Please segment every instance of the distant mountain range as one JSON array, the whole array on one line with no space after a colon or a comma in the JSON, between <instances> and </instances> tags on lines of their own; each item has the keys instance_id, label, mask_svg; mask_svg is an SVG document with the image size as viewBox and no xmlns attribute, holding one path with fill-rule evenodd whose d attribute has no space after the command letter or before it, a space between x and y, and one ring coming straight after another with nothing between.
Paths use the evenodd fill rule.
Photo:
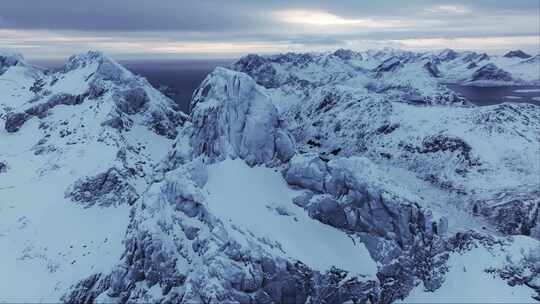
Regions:
<instances>
[{"instance_id":1,"label":"distant mountain range","mask_svg":"<svg viewBox=\"0 0 540 304\"><path fill-rule=\"evenodd\" d=\"M27 64L20 55L0 53L0 249L0 302L135 303L272 303L523 302L540 301L540 112L537 105L508 103L477 108L443 83L480 86L507 85L540 85L540 57L513 50L503 56L450 50L423 53L389 49L361 52L340 49L330 53L309 54L247 55L226 68L217 67L194 92L189 115L180 111L172 100L101 52L92 51L71 57L61 69L51 71Z\"/></svg>"}]
</instances>

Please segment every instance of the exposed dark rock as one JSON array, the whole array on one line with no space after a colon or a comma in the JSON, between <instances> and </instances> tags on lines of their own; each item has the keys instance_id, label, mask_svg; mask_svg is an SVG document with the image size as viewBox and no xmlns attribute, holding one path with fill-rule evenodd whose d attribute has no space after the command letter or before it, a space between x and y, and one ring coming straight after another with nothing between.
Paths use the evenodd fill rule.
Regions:
<instances>
[{"instance_id":1,"label":"exposed dark rock","mask_svg":"<svg viewBox=\"0 0 540 304\"><path fill-rule=\"evenodd\" d=\"M440 72L437 66L437 64L431 61L429 61L425 63L423 67L427 70L430 75L434 77L440 77Z\"/></svg>"},{"instance_id":2,"label":"exposed dark rock","mask_svg":"<svg viewBox=\"0 0 540 304\"><path fill-rule=\"evenodd\" d=\"M5 124L5 128L7 132L14 133L12 132L17 132L21 127L31 116L25 113L9 113L6 118Z\"/></svg>"},{"instance_id":3,"label":"exposed dark rock","mask_svg":"<svg viewBox=\"0 0 540 304\"><path fill-rule=\"evenodd\" d=\"M512 75L506 71L502 70L492 63L490 63L483 66L476 71L472 74L471 81L484 80L489 80L508 81L512 81Z\"/></svg>"},{"instance_id":4,"label":"exposed dark rock","mask_svg":"<svg viewBox=\"0 0 540 304\"><path fill-rule=\"evenodd\" d=\"M378 76L380 77L382 73L393 71L395 70L402 65L401 61L397 58L395 57L391 57L383 62L377 67L375 68L375 72L376 70Z\"/></svg>"},{"instance_id":5,"label":"exposed dark rock","mask_svg":"<svg viewBox=\"0 0 540 304\"><path fill-rule=\"evenodd\" d=\"M456 157L465 165L465 167L457 169L459 174L466 174L470 168L480 166L481 164L479 159L473 155L471 146L460 138L450 137L442 134L428 137L424 139L421 147L413 147L409 145L404 146L405 149L415 153L439 153L448 152L455 153Z\"/></svg>"},{"instance_id":6,"label":"exposed dark rock","mask_svg":"<svg viewBox=\"0 0 540 304\"><path fill-rule=\"evenodd\" d=\"M316 111L319 111L326 112L331 109L333 105L335 105L339 97L333 94L334 93L330 93L326 95L319 104L316 109Z\"/></svg>"},{"instance_id":7,"label":"exposed dark rock","mask_svg":"<svg viewBox=\"0 0 540 304\"><path fill-rule=\"evenodd\" d=\"M451 49L446 49L442 51L438 56L441 61L450 61L456 59L459 55L460 54Z\"/></svg>"},{"instance_id":8,"label":"exposed dark rock","mask_svg":"<svg viewBox=\"0 0 540 304\"><path fill-rule=\"evenodd\" d=\"M149 97L144 89L140 87L138 87L119 92L115 97L115 102L119 109L126 114L131 115L144 111L149 101Z\"/></svg>"},{"instance_id":9,"label":"exposed dark rock","mask_svg":"<svg viewBox=\"0 0 540 304\"><path fill-rule=\"evenodd\" d=\"M105 120L100 124L103 126L108 126L119 131L126 131L130 129L133 124L133 120L127 115L124 115L120 112L116 113L113 113L116 115L111 115Z\"/></svg>"},{"instance_id":10,"label":"exposed dark rock","mask_svg":"<svg viewBox=\"0 0 540 304\"><path fill-rule=\"evenodd\" d=\"M370 185L370 178L362 179L362 171L358 172L353 168L361 168L360 164L354 164L355 160L337 158L328 162L306 156L295 156L284 173L285 180L290 184L309 190L292 201L296 204L306 209L310 216L324 223L350 233L362 233L365 237L364 242L372 257L385 265L379 272L378 276L381 283L381 302L388 303L405 297L415 285L415 278L422 280L427 290L434 290L440 287L447 269L445 264L449 255L445 252L446 246L443 237L447 230L445 221L433 221L428 213L414 203L396 195L386 193L382 190ZM387 261L399 259L399 264L387 264ZM358 160L364 166L369 167L369 162Z\"/></svg>"},{"instance_id":11,"label":"exposed dark rock","mask_svg":"<svg viewBox=\"0 0 540 304\"><path fill-rule=\"evenodd\" d=\"M99 296L106 300L121 303L144 302L155 300L148 292L148 287L157 286L163 291L158 298L164 301L202 302L237 303L305 303L309 297L314 303L330 303L351 301L358 303L377 302L379 293L378 282L352 276L346 272L335 268L323 273L315 271L300 262L293 262L266 254L258 247L244 247L231 238L218 219L212 216L203 205L196 201L197 193L183 174L153 186L132 212L125 243L125 250L120 265L108 275L95 274L75 285L62 299L67 303L92 302ZM186 222L185 216L189 217L190 227L182 228Z\"/></svg>"},{"instance_id":12,"label":"exposed dark rock","mask_svg":"<svg viewBox=\"0 0 540 304\"><path fill-rule=\"evenodd\" d=\"M478 66L475 62L471 62L468 66L467 64L467 69L472 69L478 67Z\"/></svg>"},{"instance_id":13,"label":"exposed dark rock","mask_svg":"<svg viewBox=\"0 0 540 304\"><path fill-rule=\"evenodd\" d=\"M354 58L355 57L355 53L351 50L342 49L338 49L332 54L335 56L343 60L349 60ZM361 57L360 58L361 60Z\"/></svg>"},{"instance_id":14,"label":"exposed dark rock","mask_svg":"<svg viewBox=\"0 0 540 304\"><path fill-rule=\"evenodd\" d=\"M29 90L35 94L38 94L43 88L45 84L45 82L43 79L39 78L34 83L30 88Z\"/></svg>"},{"instance_id":15,"label":"exposed dark rock","mask_svg":"<svg viewBox=\"0 0 540 304\"><path fill-rule=\"evenodd\" d=\"M5 124L5 128L7 132L17 132L24 123L33 116L38 116L36 117L42 118L47 115L49 110L59 105L77 105L82 103L88 95L86 94L79 95L61 94L57 94L52 96L45 102L34 105L27 109L23 112L17 113L12 113L7 116Z\"/></svg>"},{"instance_id":16,"label":"exposed dark rock","mask_svg":"<svg viewBox=\"0 0 540 304\"><path fill-rule=\"evenodd\" d=\"M134 187L130 185L125 175L115 168L112 168L105 172L92 177L86 177L76 182L66 193L66 197L68 197L72 200L81 204L85 207L89 207L96 205L103 207L114 206L125 204L133 204L139 197Z\"/></svg>"},{"instance_id":17,"label":"exposed dark rock","mask_svg":"<svg viewBox=\"0 0 540 304\"><path fill-rule=\"evenodd\" d=\"M253 77L256 82L266 88L278 88L281 84L276 71L272 66L271 63L261 56L251 54L243 57L234 64L233 68L238 71L245 73Z\"/></svg>"},{"instance_id":18,"label":"exposed dark rock","mask_svg":"<svg viewBox=\"0 0 540 304\"><path fill-rule=\"evenodd\" d=\"M110 286L110 277L103 278L101 273L96 274L92 275L76 284L76 285L72 287L70 292L62 297L61 299L64 303L77 304L91 304L95 303L97 296L108 289Z\"/></svg>"},{"instance_id":19,"label":"exposed dark rock","mask_svg":"<svg viewBox=\"0 0 540 304\"><path fill-rule=\"evenodd\" d=\"M472 203L477 209L477 214L484 217L500 231L507 235L526 235L540 240L540 190L534 189L534 185L529 185L530 189L508 189L507 191L494 193L487 199L476 200Z\"/></svg>"},{"instance_id":20,"label":"exposed dark rock","mask_svg":"<svg viewBox=\"0 0 540 304\"><path fill-rule=\"evenodd\" d=\"M386 135L391 133L396 130L399 126L399 124L387 124L378 128L376 131L379 134L384 134Z\"/></svg>"},{"instance_id":21,"label":"exposed dark rock","mask_svg":"<svg viewBox=\"0 0 540 304\"><path fill-rule=\"evenodd\" d=\"M82 103L88 95L86 94L77 95L65 94L57 94L50 97L46 102L35 105L24 111L27 114L41 118L45 117L48 111L53 108L59 105L77 105Z\"/></svg>"},{"instance_id":22,"label":"exposed dark rock","mask_svg":"<svg viewBox=\"0 0 540 304\"><path fill-rule=\"evenodd\" d=\"M532 56L520 50L512 50L514 51L510 51L505 54L504 57L511 58L519 58L526 59L532 57Z\"/></svg>"},{"instance_id":23,"label":"exposed dark rock","mask_svg":"<svg viewBox=\"0 0 540 304\"><path fill-rule=\"evenodd\" d=\"M482 53L470 52L461 59L465 62L470 62L470 64L476 63L484 60L488 60L490 57L486 53Z\"/></svg>"}]
</instances>

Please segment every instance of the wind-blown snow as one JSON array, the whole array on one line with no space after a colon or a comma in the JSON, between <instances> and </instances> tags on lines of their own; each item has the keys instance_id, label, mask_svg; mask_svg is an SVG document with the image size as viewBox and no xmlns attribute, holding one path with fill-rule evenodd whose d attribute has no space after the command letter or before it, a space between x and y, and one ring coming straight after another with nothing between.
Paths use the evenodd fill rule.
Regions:
<instances>
[{"instance_id":1,"label":"wind-blown snow","mask_svg":"<svg viewBox=\"0 0 540 304\"><path fill-rule=\"evenodd\" d=\"M283 251L287 256L300 260L309 266L321 271L329 270L333 266L359 274L374 276L376 272L376 265L369 255L364 245L335 228L325 225L309 217L303 210L292 203L292 199L299 192L290 189L279 173L274 169L262 167L249 167L243 160L227 160L208 166L208 181L205 188L208 192L207 202L211 211L230 224L252 232L256 237L265 238L279 243ZM280 211L290 215L279 215Z\"/></svg>"}]
</instances>

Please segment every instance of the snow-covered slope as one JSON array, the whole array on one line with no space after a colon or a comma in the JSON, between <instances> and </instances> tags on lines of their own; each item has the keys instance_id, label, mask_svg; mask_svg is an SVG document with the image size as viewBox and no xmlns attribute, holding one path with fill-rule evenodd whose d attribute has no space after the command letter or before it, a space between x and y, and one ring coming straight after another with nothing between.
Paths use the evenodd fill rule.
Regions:
<instances>
[{"instance_id":1,"label":"snow-covered slope","mask_svg":"<svg viewBox=\"0 0 540 304\"><path fill-rule=\"evenodd\" d=\"M227 69L221 67L210 73L194 93L189 116L177 111L171 100L103 54L95 52L72 56L61 71L52 72L27 65L19 55L0 54L0 221L0 302L135 303L365 303L420 302L528 302L540 299L540 213L540 113L537 106L525 104L503 104L486 107L472 106L441 83L448 81L473 84L534 82L536 61L518 52L502 57L470 52L417 53L395 50L358 52L341 50L328 54L289 54L270 56L247 55Z\"/></svg>"},{"instance_id":2,"label":"snow-covered slope","mask_svg":"<svg viewBox=\"0 0 540 304\"><path fill-rule=\"evenodd\" d=\"M380 264L379 277L384 301L406 296L419 278L426 290L431 292L443 286L448 268L455 254L451 240L461 233L482 239L485 235L528 235L534 245L539 238L539 200L537 191L540 187L540 113L537 106L526 104L504 104L487 107L472 107L440 84L446 82L483 85L538 83L540 79L538 62L522 62L523 58L489 56L485 54L447 50L440 53L419 53L391 50L376 52L356 52L339 50L330 54L289 54L270 56L249 55L239 60L232 68L247 73L265 88L294 138L301 157L295 156L289 163L284 176L288 183L309 191L294 201L306 209L312 217L345 231L363 234L368 249ZM421 235L422 243L409 237L400 226L416 227L412 235ZM415 214L420 213L420 219L400 216L411 212L405 204L412 204ZM374 210L391 208L390 214L371 213L365 204ZM389 269L391 259L398 259L404 266ZM392 278L393 287L385 290L385 276ZM429 262L428 270L418 267L426 258ZM371 240L377 233L387 241ZM382 193L389 193L392 199L378 198ZM478 289L478 301L484 301L482 291ZM539 292L536 282L529 287ZM435 230L426 222L430 217ZM481 231L483 234L471 234L471 230ZM357 156L366 158L361 163ZM494 63L508 70L499 69ZM381 223L391 225L382 228ZM401 187L392 188L393 183ZM538 276L537 269L532 276Z\"/></svg>"},{"instance_id":3,"label":"snow-covered slope","mask_svg":"<svg viewBox=\"0 0 540 304\"><path fill-rule=\"evenodd\" d=\"M254 78L257 83L268 89L268 93L274 96L278 109L286 108L290 105L311 97L314 91L327 91L341 85L359 93L365 92L371 96L378 95L385 99L416 104L463 104L464 100L445 87L442 83L457 83L467 85L540 85L540 62L532 57L526 59L519 57L490 56L484 53L468 52L458 52L451 50L445 50L441 52L414 52L390 49L379 51L356 52L347 50L338 50L332 53L302 54L291 53L267 56L251 55L245 56L232 65L232 69L247 73Z\"/></svg>"},{"instance_id":4,"label":"snow-covered slope","mask_svg":"<svg viewBox=\"0 0 540 304\"><path fill-rule=\"evenodd\" d=\"M17 56L19 64L9 67L0 77L3 110L0 134L0 160L4 168L0 174L0 254L2 274L0 278L0 300L10 302L55 302L75 282L99 269L109 269L120 257L124 235L128 223L130 207L152 181L153 165L166 155L176 128L186 117L174 110L172 101L162 96L143 79L138 78L102 54L90 52L70 58L63 71L55 73L42 71L27 65Z\"/></svg>"}]
</instances>

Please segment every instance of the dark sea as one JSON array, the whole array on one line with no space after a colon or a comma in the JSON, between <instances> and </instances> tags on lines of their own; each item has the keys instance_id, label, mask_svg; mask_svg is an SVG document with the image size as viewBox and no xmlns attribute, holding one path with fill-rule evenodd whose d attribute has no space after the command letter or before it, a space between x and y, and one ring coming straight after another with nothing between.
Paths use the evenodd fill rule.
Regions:
<instances>
[{"instance_id":1,"label":"dark sea","mask_svg":"<svg viewBox=\"0 0 540 304\"><path fill-rule=\"evenodd\" d=\"M218 66L227 66L235 61L231 59L172 59L170 60L121 60L117 61L133 73L144 77L156 88L172 99L178 104L180 109L186 113L189 113L189 106L193 92L210 72ZM50 61L34 61L30 63L52 69L61 68L66 62L57 60Z\"/></svg>"},{"instance_id":2,"label":"dark sea","mask_svg":"<svg viewBox=\"0 0 540 304\"><path fill-rule=\"evenodd\" d=\"M540 106L540 86L508 86L486 87L463 86L463 85L448 84L447 86L467 99L475 105L484 106L498 104L505 102L526 103L536 104Z\"/></svg>"}]
</instances>

